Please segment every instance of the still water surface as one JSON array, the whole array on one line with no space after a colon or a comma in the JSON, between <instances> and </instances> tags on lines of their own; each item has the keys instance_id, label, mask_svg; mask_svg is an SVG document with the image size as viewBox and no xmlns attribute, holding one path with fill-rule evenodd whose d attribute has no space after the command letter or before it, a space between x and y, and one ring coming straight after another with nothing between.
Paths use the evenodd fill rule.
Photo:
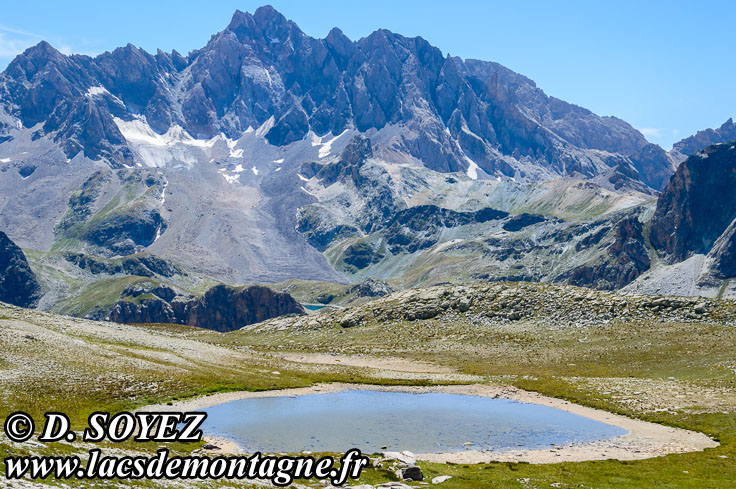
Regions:
<instances>
[{"instance_id":1,"label":"still water surface","mask_svg":"<svg viewBox=\"0 0 736 489\"><path fill-rule=\"evenodd\" d=\"M356 446L366 453L380 452L384 446L389 450L408 450L418 453L437 453L489 449L496 450L549 448L551 444L583 443L627 434L626 430L554 408L509 400L463 395L432 393L417 394L366 390L287 397L275 397L237 400L206 409L208 417L203 426L206 433L217 434L233 439L249 451L283 452L318 451L342 452Z\"/></svg>"}]
</instances>

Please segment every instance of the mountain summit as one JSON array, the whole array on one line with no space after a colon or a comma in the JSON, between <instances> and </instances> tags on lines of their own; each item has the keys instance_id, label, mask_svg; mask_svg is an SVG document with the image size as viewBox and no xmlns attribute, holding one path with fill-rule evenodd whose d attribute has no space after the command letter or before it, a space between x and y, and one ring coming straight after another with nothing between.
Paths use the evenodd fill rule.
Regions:
<instances>
[{"instance_id":1,"label":"mountain summit","mask_svg":"<svg viewBox=\"0 0 736 489\"><path fill-rule=\"evenodd\" d=\"M408 38L383 29L355 42L334 28L325 39L313 39L269 5L250 13L236 11L226 29L214 35L206 46L183 57L178 52L150 54L131 45L91 58L87 56L64 56L44 41L15 58L0 79L1 100L9 115L28 129L40 123L34 137L48 137L61 146L69 159L82 151L88 159L105 159L112 166L147 164L133 152L120 124L141 119L159 136L177 125L195 139L209 139L220 134L236 140L250 128L261 128L270 145L285 146L313 134L320 137L353 129L363 133L372 131L389 146L421 161L426 167L445 172L481 170L481 175L525 181L539 181L564 176L592 178L632 166L633 178L660 189L665 183L655 175L672 172L668 161L658 152L641 152L649 144L641 134L625 122L613 117L598 117L590 111L546 95L532 81L496 63L445 56L421 37Z\"/></svg>"},{"instance_id":2,"label":"mountain summit","mask_svg":"<svg viewBox=\"0 0 736 489\"><path fill-rule=\"evenodd\" d=\"M294 279L351 283L380 278L399 288L455 280L553 281L609 289L627 286L663 263L651 253L647 220L654 212L653 196L668 185L681 152L665 153L629 124L549 96L531 80L496 63L448 56L419 36L411 38L383 29L355 41L334 27L323 40L311 37L270 6L251 13L236 11L226 27L201 48L185 56L176 51L149 53L131 44L96 56L64 55L44 41L17 56L0 76L0 229L24 250L44 292L38 307L107 318L116 303L140 300L123 293L133 280L141 290L177 290L184 303L216 283L271 283ZM732 122L682 147L729 136ZM96 287L105 287L105 305Z\"/></svg>"}]
</instances>

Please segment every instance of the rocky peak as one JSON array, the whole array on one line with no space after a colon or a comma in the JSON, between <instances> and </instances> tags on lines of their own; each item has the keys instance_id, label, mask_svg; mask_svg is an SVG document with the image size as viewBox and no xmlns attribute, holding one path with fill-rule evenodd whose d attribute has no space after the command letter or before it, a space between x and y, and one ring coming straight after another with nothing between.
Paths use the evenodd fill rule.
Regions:
<instances>
[{"instance_id":1,"label":"rocky peak","mask_svg":"<svg viewBox=\"0 0 736 489\"><path fill-rule=\"evenodd\" d=\"M340 159L344 162L352 165L361 163L373 156L372 146L369 138L360 135L357 135L350 141L341 154Z\"/></svg>"},{"instance_id":2,"label":"rocky peak","mask_svg":"<svg viewBox=\"0 0 736 489\"><path fill-rule=\"evenodd\" d=\"M289 22L286 18L271 5L265 5L257 8L253 15L254 18L259 25L267 25L274 26L283 25Z\"/></svg>"},{"instance_id":3,"label":"rocky peak","mask_svg":"<svg viewBox=\"0 0 736 489\"><path fill-rule=\"evenodd\" d=\"M52 46L46 41L41 41L38 44L27 49L20 55L15 58L7 67L6 73L11 76L16 76L22 74L29 82L34 75L50 64L62 62L63 63L66 57Z\"/></svg>"},{"instance_id":4,"label":"rocky peak","mask_svg":"<svg viewBox=\"0 0 736 489\"><path fill-rule=\"evenodd\" d=\"M710 145L736 140L736 124L731 117L718 128L714 129L709 128L698 132L694 135L686 138L674 144L672 153L676 155L683 155L682 159L704 149Z\"/></svg>"},{"instance_id":5,"label":"rocky peak","mask_svg":"<svg viewBox=\"0 0 736 489\"><path fill-rule=\"evenodd\" d=\"M143 114L153 130L163 134L175 123L196 138L210 138L220 133L238 139L248 127L259 127L272 116L276 122L266 138L273 145L287 145L303 138L310 130L320 135L340 133L349 126L364 132L394 125L401 129L395 148L423 162L427 167L440 171L465 171L474 164L490 176L511 176L521 181L541 181L568 175L570 170L591 178L610 169L600 150L627 157L648 144L641 134L628 124L614 117L600 117L587 110L546 95L529 79L495 63L448 57L421 37L405 37L382 28L354 43L336 28L324 40L309 37L270 5L251 13L236 11L226 29L215 35L205 47L192 53L186 60L176 52L152 55L131 45L93 58L79 56L65 57L45 42L18 57L5 72L8 88L2 101L27 125L45 121L55 114L56 122L44 127L44 133L57 140L70 158L82 149L90 158L106 157L115 165L133 163L112 118ZM87 101L88 110L73 110L72 105L83 100L89 88L101 86L123 103L110 106L112 98ZM644 171L647 165L659 165L661 158L638 158L640 176L657 184L669 168ZM177 85L185 67L190 67L184 84ZM47 62L54 62L55 70L40 69ZM39 80L30 88L27 81L38 74Z\"/></svg>"},{"instance_id":6,"label":"rocky peak","mask_svg":"<svg viewBox=\"0 0 736 489\"><path fill-rule=\"evenodd\" d=\"M271 6L265 6L259 8L252 14L238 10L234 14L231 21L226 30L234 33L238 40L245 43L257 43L262 50L268 50L272 47L285 41L293 34L298 38L303 34L296 24L288 20Z\"/></svg>"},{"instance_id":7,"label":"rocky peak","mask_svg":"<svg viewBox=\"0 0 736 489\"><path fill-rule=\"evenodd\" d=\"M335 27L330 31L325 39L325 44L335 58L338 65L343 68L354 52L355 48L355 45L339 28Z\"/></svg>"},{"instance_id":8,"label":"rocky peak","mask_svg":"<svg viewBox=\"0 0 736 489\"><path fill-rule=\"evenodd\" d=\"M663 189L668 182L672 174L673 170L672 162L666 152L659 146L655 144L649 144L634 152L630 157L631 162L638 172L640 178L644 183L657 190Z\"/></svg>"}]
</instances>

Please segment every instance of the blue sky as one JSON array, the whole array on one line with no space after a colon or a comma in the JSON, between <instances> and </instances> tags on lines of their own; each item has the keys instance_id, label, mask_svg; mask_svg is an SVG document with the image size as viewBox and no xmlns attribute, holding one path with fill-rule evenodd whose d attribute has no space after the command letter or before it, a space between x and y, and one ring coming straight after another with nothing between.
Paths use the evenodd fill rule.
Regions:
<instances>
[{"instance_id":1,"label":"blue sky","mask_svg":"<svg viewBox=\"0 0 736 489\"><path fill-rule=\"evenodd\" d=\"M354 40L365 36L377 28L385 28L409 36L420 35L445 52L460 57L496 61L534 80L546 93L590 109L600 115L616 115L643 131L649 140L669 149L672 143L703 128L717 126L730 117L736 117L736 65L733 61L733 47L736 43L736 1L562 1L492 1L372 0L368 2L271 0L271 4L313 37L323 37L336 25ZM0 4L0 70L25 48L44 38L64 52L96 54L131 42L150 51L178 49L182 54L203 46L212 34L225 28L235 8L252 12L265 1L207 1L131 0L113 3L85 0L70 2L44 1L22 2L3 0Z\"/></svg>"}]
</instances>

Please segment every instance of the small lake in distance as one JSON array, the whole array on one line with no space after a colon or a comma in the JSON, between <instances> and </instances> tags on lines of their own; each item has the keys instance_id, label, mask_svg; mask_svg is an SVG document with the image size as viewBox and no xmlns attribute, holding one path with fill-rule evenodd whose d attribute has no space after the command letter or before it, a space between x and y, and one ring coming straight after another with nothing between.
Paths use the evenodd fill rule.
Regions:
<instances>
[{"instance_id":1,"label":"small lake in distance","mask_svg":"<svg viewBox=\"0 0 736 489\"><path fill-rule=\"evenodd\" d=\"M417 453L443 453L473 450L543 449L555 444L583 443L616 437L628 433L625 429L600 422L555 408L510 400L464 395L437 393L418 394L361 390L322 394L245 399L233 401L205 409L209 416L203 426L204 432L231 438L248 451L280 452L323 451L343 452L354 447L366 453L407 450Z\"/></svg>"}]
</instances>

